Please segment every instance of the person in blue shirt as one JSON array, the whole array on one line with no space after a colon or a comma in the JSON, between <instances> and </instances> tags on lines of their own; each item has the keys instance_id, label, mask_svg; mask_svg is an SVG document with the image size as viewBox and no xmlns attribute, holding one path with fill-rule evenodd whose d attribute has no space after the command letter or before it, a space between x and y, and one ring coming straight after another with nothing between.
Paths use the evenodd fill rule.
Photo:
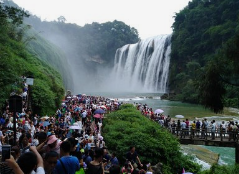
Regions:
<instances>
[{"instance_id":1,"label":"person in blue shirt","mask_svg":"<svg viewBox=\"0 0 239 174\"><path fill-rule=\"evenodd\" d=\"M60 146L60 157L61 157L57 162L57 164L54 173L57 174L73 174L80 169L80 164L78 158L74 156L70 156L71 147L71 143L68 141L64 141Z\"/></svg>"},{"instance_id":2,"label":"person in blue shirt","mask_svg":"<svg viewBox=\"0 0 239 174\"><path fill-rule=\"evenodd\" d=\"M113 151L112 156L110 160L111 164L112 165L119 165L119 162L117 158L115 153Z\"/></svg>"}]
</instances>

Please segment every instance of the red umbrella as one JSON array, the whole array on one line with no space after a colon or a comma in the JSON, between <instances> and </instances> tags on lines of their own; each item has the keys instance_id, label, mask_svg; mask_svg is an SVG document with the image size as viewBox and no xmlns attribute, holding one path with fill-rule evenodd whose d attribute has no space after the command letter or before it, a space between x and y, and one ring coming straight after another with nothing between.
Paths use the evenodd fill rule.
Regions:
<instances>
[{"instance_id":1,"label":"red umbrella","mask_svg":"<svg viewBox=\"0 0 239 174\"><path fill-rule=\"evenodd\" d=\"M101 115L99 114L95 114L94 117L97 118L101 118Z\"/></svg>"}]
</instances>

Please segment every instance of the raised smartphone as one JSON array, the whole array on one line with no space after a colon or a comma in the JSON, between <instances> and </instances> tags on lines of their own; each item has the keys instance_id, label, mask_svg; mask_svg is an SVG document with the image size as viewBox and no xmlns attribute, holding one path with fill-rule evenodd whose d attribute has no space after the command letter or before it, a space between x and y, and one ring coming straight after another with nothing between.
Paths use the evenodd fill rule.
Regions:
<instances>
[{"instance_id":1,"label":"raised smartphone","mask_svg":"<svg viewBox=\"0 0 239 174\"><path fill-rule=\"evenodd\" d=\"M6 159L10 159L11 151L11 145L2 145L2 162L5 162Z\"/></svg>"}]
</instances>

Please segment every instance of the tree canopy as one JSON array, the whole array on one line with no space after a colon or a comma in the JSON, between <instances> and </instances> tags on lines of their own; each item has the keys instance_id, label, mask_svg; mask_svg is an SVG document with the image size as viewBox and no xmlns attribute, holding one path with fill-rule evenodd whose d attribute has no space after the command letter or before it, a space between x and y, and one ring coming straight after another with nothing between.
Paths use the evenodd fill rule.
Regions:
<instances>
[{"instance_id":1,"label":"tree canopy","mask_svg":"<svg viewBox=\"0 0 239 174\"><path fill-rule=\"evenodd\" d=\"M172 47L170 73L170 89L176 93L176 99L178 99L186 102L199 103L203 104L216 112L221 112L224 106L229 106L238 107L238 91L231 96L231 91L236 91L238 84L238 66L236 62L238 58L237 49L238 51L238 41L239 27L238 22L239 18L239 2L236 0L192 0L185 8L175 15L175 21L173 25Z\"/></svg>"}]
</instances>

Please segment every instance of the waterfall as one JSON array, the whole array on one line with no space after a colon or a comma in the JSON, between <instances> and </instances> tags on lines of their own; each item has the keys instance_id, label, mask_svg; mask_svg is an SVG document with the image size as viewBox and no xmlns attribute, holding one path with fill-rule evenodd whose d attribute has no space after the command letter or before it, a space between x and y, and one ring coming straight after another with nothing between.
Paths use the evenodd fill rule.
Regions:
<instances>
[{"instance_id":1,"label":"waterfall","mask_svg":"<svg viewBox=\"0 0 239 174\"><path fill-rule=\"evenodd\" d=\"M113 72L114 83L115 87L121 91L130 92L166 92L170 60L171 46L171 35L162 35L142 40L135 44L126 45L120 48L116 51L114 63Z\"/></svg>"}]
</instances>

